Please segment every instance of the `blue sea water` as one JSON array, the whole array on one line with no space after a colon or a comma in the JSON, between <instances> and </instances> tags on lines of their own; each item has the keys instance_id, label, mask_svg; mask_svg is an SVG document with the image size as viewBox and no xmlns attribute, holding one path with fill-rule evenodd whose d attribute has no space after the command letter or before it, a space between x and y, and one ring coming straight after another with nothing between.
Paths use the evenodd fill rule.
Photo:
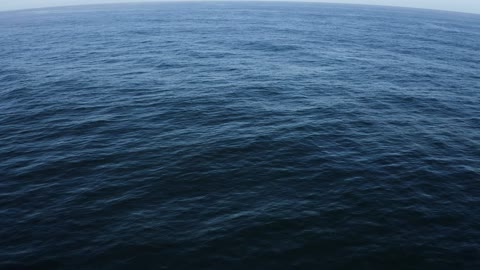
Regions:
<instances>
[{"instance_id":1,"label":"blue sea water","mask_svg":"<svg viewBox=\"0 0 480 270\"><path fill-rule=\"evenodd\" d=\"M0 13L0 269L480 269L480 15L409 9L347 5L292 3L164 3L156 4L89 6L31 10Z\"/></svg>"}]
</instances>

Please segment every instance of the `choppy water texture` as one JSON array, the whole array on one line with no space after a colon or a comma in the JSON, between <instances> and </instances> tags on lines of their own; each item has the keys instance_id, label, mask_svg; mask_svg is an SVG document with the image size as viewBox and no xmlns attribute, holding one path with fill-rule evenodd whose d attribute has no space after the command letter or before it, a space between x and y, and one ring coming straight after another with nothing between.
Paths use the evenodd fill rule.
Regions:
<instances>
[{"instance_id":1,"label":"choppy water texture","mask_svg":"<svg viewBox=\"0 0 480 270\"><path fill-rule=\"evenodd\" d=\"M480 15L348 5L266 3L200 3L166 4L95 6L0 13L0 268L7 269L480 269Z\"/></svg>"}]
</instances>

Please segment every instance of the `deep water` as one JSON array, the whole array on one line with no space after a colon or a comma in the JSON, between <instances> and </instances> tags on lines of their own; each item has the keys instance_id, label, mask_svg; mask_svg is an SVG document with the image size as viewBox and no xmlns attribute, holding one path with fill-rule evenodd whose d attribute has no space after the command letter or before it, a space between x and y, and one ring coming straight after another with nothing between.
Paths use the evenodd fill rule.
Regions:
<instances>
[{"instance_id":1,"label":"deep water","mask_svg":"<svg viewBox=\"0 0 480 270\"><path fill-rule=\"evenodd\" d=\"M0 13L0 269L436 269L480 269L480 15L409 9L346 5L287 3L168 3L158 4L92 6L31 10Z\"/></svg>"}]
</instances>

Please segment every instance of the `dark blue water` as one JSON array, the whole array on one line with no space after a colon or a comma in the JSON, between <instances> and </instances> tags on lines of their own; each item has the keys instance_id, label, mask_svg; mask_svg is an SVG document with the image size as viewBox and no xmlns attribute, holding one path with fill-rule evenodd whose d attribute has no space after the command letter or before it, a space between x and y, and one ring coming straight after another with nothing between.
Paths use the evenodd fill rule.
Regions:
<instances>
[{"instance_id":1,"label":"dark blue water","mask_svg":"<svg viewBox=\"0 0 480 270\"><path fill-rule=\"evenodd\" d=\"M419 10L345 5L268 3L184 3L77 7L0 13L0 269L480 269L480 263L480 15Z\"/></svg>"}]
</instances>

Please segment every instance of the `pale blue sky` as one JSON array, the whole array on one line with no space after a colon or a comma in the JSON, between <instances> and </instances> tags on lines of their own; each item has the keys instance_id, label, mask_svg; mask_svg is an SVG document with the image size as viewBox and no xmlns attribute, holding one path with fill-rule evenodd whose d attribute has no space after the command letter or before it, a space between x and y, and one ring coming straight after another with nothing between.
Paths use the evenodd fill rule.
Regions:
<instances>
[{"instance_id":1,"label":"pale blue sky","mask_svg":"<svg viewBox=\"0 0 480 270\"><path fill-rule=\"evenodd\" d=\"M398 6L437 9L475 13L480 13L480 0L328 0L324 1L320 0L304 0L302 1L319 2L342 3L366 4L383 5ZM44 7L70 5L104 3L137 2L148 2L148 0L0 0L0 10L7 10Z\"/></svg>"}]
</instances>

